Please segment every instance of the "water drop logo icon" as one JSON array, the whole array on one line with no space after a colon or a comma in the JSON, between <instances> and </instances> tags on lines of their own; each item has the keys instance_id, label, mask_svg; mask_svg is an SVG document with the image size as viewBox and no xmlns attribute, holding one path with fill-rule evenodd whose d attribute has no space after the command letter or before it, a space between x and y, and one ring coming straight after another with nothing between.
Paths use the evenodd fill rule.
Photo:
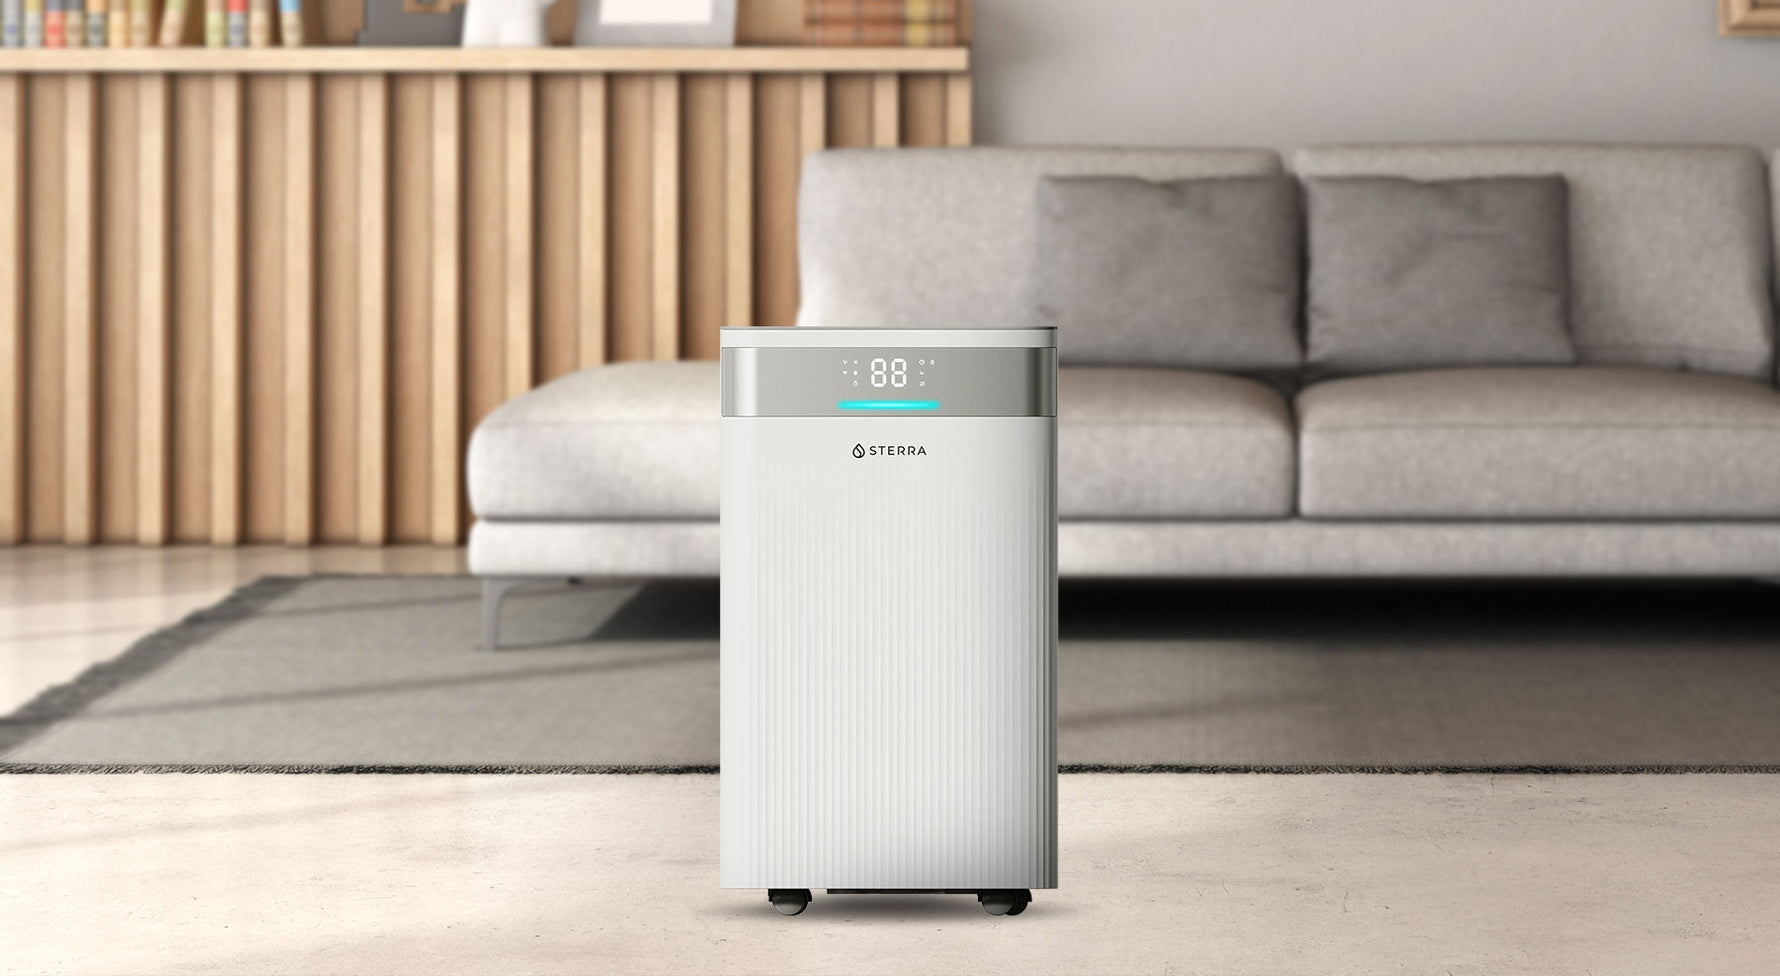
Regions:
<instances>
[{"instance_id":1,"label":"water drop logo icon","mask_svg":"<svg viewBox=\"0 0 1780 976\"><path fill-rule=\"evenodd\" d=\"M856 444L852 451L853 456L856 458L864 458L866 453L865 450L861 444Z\"/></svg>"}]
</instances>

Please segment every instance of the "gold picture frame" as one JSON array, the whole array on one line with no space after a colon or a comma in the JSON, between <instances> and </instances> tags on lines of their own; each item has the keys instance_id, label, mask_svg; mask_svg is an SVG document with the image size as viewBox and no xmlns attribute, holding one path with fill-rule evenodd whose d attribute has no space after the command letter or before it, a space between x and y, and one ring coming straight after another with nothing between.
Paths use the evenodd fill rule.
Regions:
<instances>
[{"instance_id":1,"label":"gold picture frame","mask_svg":"<svg viewBox=\"0 0 1780 976\"><path fill-rule=\"evenodd\" d=\"M1719 0L1719 33L1724 36L1737 37L1780 37L1780 0Z\"/></svg>"}]
</instances>

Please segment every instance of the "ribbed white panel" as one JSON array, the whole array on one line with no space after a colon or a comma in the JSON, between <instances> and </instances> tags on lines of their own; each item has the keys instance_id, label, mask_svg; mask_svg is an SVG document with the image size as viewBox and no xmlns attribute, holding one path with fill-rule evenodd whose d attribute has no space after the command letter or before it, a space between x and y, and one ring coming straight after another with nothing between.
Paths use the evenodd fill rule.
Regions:
<instances>
[{"instance_id":1,"label":"ribbed white panel","mask_svg":"<svg viewBox=\"0 0 1780 976\"><path fill-rule=\"evenodd\" d=\"M739 888L1050 888L1056 885L1054 418L867 418L727 418L723 421L722 610L722 885ZM920 445L926 455L855 458L854 445Z\"/></svg>"}]
</instances>

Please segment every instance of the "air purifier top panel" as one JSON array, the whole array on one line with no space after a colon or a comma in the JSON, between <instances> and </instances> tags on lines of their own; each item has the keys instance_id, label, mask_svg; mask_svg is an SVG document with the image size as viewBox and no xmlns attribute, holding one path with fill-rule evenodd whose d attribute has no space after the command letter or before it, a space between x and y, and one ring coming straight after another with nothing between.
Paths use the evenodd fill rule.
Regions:
<instances>
[{"instance_id":1,"label":"air purifier top panel","mask_svg":"<svg viewBox=\"0 0 1780 976\"><path fill-rule=\"evenodd\" d=\"M794 327L725 329L721 353L722 411L724 417L1055 417L1056 355L1054 329L1004 330L807 329Z\"/></svg>"},{"instance_id":2,"label":"air purifier top panel","mask_svg":"<svg viewBox=\"0 0 1780 976\"><path fill-rule=\"evenodd\" d=\"M906 347L949 348L964 347L999 348L1056 348L1056 328L958 329L918 329L827 327L794 327L726 327L721 329L721 348L783 348Z\"/></svg>"}]
</instances>

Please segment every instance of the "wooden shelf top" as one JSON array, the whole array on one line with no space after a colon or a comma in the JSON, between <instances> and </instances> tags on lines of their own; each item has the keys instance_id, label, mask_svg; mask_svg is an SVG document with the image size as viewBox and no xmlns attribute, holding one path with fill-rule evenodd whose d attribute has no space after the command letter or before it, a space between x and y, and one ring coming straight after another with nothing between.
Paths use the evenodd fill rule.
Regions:
<instances>
[{"instance_id":1,"label":"wooden shelf top","mask_svg":"<svg viewBox=\"0 0 1780 976\"><path fill-rule=\"evenodd\" d=\"M456 73L791 72L961 72L969 70L969 48L761 47L701 48L600 48L586 47L500 48L319 46L295 48L140 48L0 49L0 74L17 73Z\"/></svg>"}]
</instances>

